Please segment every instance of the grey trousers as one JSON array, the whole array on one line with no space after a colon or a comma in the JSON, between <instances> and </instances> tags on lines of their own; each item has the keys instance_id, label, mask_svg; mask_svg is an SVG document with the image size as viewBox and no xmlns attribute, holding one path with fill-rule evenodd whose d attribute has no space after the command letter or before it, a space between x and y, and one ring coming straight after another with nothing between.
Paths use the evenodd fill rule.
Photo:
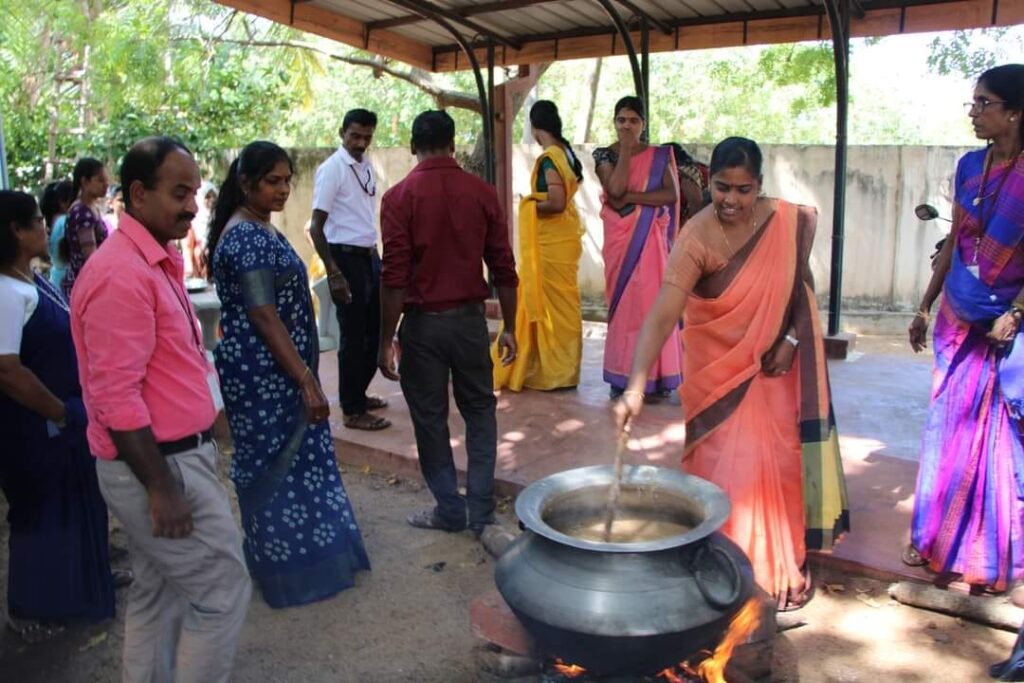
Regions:
<instances>
[{"instance_id":1,"label":"grey trousers","mask_svg":"<svg viewBox=\"0 0 1024 683\"><path fill-rule=\"evenodd\" d=\"M96 460L100 488L109 508L122 525L129 539L129 549L135 580L131 586L126 610L122 681L126 683L217 683L229 680L237 641L251 597L251 583L244 561L239 530L232 515L227 492L217 475L216 448L211 442L166 459L173 475L180 483L192 513L193 533L183 540L153 537L146 490L123 461Z\"/></svg>"}]
</instances>

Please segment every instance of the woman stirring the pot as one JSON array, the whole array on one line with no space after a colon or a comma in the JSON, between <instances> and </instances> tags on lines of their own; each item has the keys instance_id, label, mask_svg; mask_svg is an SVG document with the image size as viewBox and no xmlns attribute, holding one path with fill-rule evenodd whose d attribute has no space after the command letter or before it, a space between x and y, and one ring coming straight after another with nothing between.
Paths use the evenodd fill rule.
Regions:
<instances>
[{"instance_id":1,"label":"woman stirring the pot","mask_svg":"<svg viewBox=\"0 0 1024 683\"><path fill-rule=\"evenodd\" d=\"M777 599L781 610L803 607L813 587L806 566L806 549L829 548L848 527L846 491L831 404L823 344L808 261L815 228L816 210L762 195L762 152L752 140L734 137L717 144L710 163L712 203L687 222L671 253L661 290L641 329L626 389L614 410L620 429L641 412L648 370L683 316L684 381L680 393L687 422L683 469L721 486L732 502L732 514L720 529L749 556L759 587Z\"/></svg>"}]
</instances>

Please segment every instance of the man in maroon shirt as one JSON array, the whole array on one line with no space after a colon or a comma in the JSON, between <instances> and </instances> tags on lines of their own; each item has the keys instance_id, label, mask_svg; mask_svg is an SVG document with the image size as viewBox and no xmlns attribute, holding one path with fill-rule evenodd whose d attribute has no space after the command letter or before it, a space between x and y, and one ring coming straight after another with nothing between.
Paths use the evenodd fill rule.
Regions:
<instances>
[{"instance_id":1,"label":"man in maroon shirt","mask_svg":"<svg viewBox=\"0 0 1024 683\"><path fill-rule=\"evenodd\" d=\"M494 478L497 432L489 338L483 303L490 292L481 267L485 261L495 282L505 324L497 345L503 364L512 363L516 353L515 327L517 274L504 218L494 188L460 168L454 158L454 121L444 111L426 111L413 121L411 150L419 162L410 174L382 196L381 229L384 249L381 282L382 320L379 367L386 378L400 381L414 425L421 470L437 502L436 508L411 515L406 520L415 527L460 532L468 526L479 536L485 525L494 523ZM448 426L448 388L451 375L456 404L466 424L467 480L465 499L459 494ZM404 312L399 338L401 375L397 372L395 331Z\"/></svg>"}]
</instances>

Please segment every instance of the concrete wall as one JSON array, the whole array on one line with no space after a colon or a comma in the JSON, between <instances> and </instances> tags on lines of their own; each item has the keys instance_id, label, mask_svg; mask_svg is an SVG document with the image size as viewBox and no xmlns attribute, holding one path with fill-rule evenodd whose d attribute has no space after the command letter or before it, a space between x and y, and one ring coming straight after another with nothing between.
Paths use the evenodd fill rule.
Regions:
<instances>
[{"instance_id":1,"label":"concrete wall","mask_svg":"<svg viewBox=\"0 0 1024 683\"><path fill-rule=\"evenodd\" d=\"M944 235L949 224L937 221L921 223L912 212L915 205L926 202L934 204L945 217L950 215L950 187L957 160L968 149L943 147L862 146L849 149L843 282L844 308L880 311L912 310L918 302L930 276L929 256L936 241ZM765 158L765 193L819 207L819 220L812 261L820 301L827 301L830 268L834 150L827 146L765 145L763 149ZM587 176L575 200L587 227L580 269L581 289L586 300L600 301L604 285L601 251L603 239L599 210L599 184L593 170L591 146L580 150ZM296 173L294 191L285 211L275 219L304 259L309 259L313 250L302 234L310 215L313 177L318 164L333 150L295 150ZM373 149L371 155L378 177L377 202L385 190L406 175L416 162L406 149ZM517 196L529 192L529 175L538 147L520 146L513 149L514 191ZM697 145L688 148L695 157L708 160L711 147Z\"/></svg>"}]
</instances>

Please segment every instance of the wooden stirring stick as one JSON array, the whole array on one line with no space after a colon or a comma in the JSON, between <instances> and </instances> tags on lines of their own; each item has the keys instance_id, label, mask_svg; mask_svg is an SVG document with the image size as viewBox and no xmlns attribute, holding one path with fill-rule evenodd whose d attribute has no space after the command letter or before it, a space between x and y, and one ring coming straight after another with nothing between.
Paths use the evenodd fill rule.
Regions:
<instances>
[{"instance_id":1,"label":"wooden stirring stick","mask_svg":"<svg viewBox=\"0 0 1024 683\"><path fill-rule=\"evenodd\" d=\"M603 539L605 543L610 541L612 528L618 505L620 495L624 456L626 451L628 440L628 432L624 429L619 432L614 463L614 477L609 490L606 506Z\"/></svg>"}]
</instances>

